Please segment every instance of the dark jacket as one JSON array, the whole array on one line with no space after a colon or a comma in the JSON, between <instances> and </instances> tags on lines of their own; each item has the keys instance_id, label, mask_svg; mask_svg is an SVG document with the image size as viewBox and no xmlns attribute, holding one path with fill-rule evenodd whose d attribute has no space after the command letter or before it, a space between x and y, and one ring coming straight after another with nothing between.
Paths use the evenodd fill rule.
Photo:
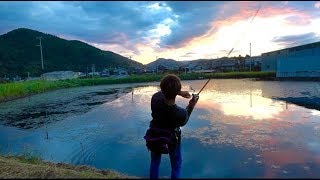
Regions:
<instances>
[{"instance_id":1,"label":"dark jacket","mask_svg":"<svg viewBox=\"0 0 320 180\"><path fill-rule=\"evenodd\" d=\"M193 108L190 108L189 105L184 109L176 105L167 105L165 102L165 97L163 93L159 91L152 96L151 102L152 118L149 129L148 129L144 138L146 141L146 145L149 150L153 152L157 152L163 154L169 154L169 147L176 147L175 145L181 143L181 131L180 127L185 125L188 120Z\"/></svg>"},{"instance_id":2,"label":"dark jacket","mask_svg":"<svg viewBox=\"0 0 320 180\"><path fill-rule=\"evenodd\" d=\"M150 127L153 128L161 128L166 129L172 131L186 124L189 118L189 114L187 110L176 105L167 105L165 102L165 98L164 94L160 91L153 95L151 100L152 120L150 123Z\"/></svg>"}]
</instances>

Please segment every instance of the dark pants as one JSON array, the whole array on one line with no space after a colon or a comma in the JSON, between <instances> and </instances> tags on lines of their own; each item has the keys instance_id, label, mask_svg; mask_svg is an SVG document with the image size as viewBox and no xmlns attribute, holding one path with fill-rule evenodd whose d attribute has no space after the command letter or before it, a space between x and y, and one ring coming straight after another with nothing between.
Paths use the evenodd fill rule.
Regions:
<instances>
[{"instance_id":1,"label":"dark pants","mask_svg":"<svg viewBox=\"0 0 320 180\"><path fill-rule=\"evenodd\" d=\"M181 156L181 143L179 143L174 147L170 147L169 145L169 153L171 165L171 178L174 179L180 178L181 170L182 159ZM151 156L150 175L150 179L157 179L159 176L159 168L161 160L161 154L159 153L151 152Z\"/></svg>"}]
</instances>

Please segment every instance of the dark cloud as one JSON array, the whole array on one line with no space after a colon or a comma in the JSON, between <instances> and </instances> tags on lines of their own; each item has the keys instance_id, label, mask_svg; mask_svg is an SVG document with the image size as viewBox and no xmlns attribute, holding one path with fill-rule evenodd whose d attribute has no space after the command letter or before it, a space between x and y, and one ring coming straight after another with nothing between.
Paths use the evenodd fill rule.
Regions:
<instances>
[{"instance_id":1,"label":"dark cloud","mask_svg":"<svg viewBox=\"0 0 320 180\"><path fill-rule=\"evenodd\" d=\"M273 40L272 41L281 45L283 45L286 47L290 47L298 45L306 44L316 42L320 40L320 38L316 33L312 32L308 33L296 35L281 36L273 38Z\"/></svg>"},{"instance_id":2,"label":"dark cloud","mask_svg":"<svg viewBox=\"0 0 320 180\"><path fill-rule=\"evenodd\" d=\"M178 17L176 23L171 30L172 30L171 35L166 37L162 38L160 45L170 47L175 46L173 47L181 46L189 40L196 37L203 35L207 32L212 28L211 22L217 18L216 15L218 13L217 11L222 2L192 2L186 1L188 2L166 2L167 4Z\"/></svg>"},{"instance_id":3,"label":"dark cloud","mask_svg":"<svg viewBox=\"0 0 320 180\"><path fill-rule=\"evenodd\" d=\"M122 44L132 44L133 47L135 43L144 41L143 37L148 36L147 32L168 17L171 17L169 13L165 11L159 11L159 13L153 13L146 10L147 6L154 3L154 2L88 2L53 2L0 2L0 25L1 23L0 32L6 31L21 27L29 28L49 33L58 34L62 34L66 36L74 37L88 42L106 44L111 44L115 43Z\"/></svg>"}]
</instances>

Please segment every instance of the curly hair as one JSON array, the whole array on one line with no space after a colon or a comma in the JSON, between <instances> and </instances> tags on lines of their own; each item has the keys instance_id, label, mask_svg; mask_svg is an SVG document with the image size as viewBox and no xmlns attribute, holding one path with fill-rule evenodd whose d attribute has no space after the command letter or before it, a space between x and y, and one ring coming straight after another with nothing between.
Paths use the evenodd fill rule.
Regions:
<instances>
[{"instance_id":1,"label":"curly hair","mask_svg":"<svg viewBox=\"0 0 320 180\"><path fill-rule=\"evenodd\" d=\"M180 78L173 74L169 74L162 78L160 85L161 90L164 95L165 95L166 99L174 99L176 96L181 90L181 82Z\"/></svg>"}]
</instances>

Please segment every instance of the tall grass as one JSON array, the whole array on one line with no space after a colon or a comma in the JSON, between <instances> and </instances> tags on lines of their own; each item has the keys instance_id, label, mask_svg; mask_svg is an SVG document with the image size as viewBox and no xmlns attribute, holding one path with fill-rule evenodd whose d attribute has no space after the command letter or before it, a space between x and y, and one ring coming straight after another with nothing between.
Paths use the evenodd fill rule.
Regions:
<instances>
[{"instance_id":1,"label":"tall grass","mask_svg":"<svg viewBox=\"0 0 320 180\"><path fill-rule=\"evenodd\" d=\"M64 80L54 81L38 80L19 82L0 84L0 102L11 100L17 98L40 93L52 90L64 88L84 86L90 86L108 84L136 83L147 82L160 81L164 74L146 74L144 75L134 75L124 78L96 78L80 79ZM275 72L230 72L228 73L187 73L176 74L183 80L192 80L202 78L260 78L275 77Z\"/></svg>"}]
</instances>

